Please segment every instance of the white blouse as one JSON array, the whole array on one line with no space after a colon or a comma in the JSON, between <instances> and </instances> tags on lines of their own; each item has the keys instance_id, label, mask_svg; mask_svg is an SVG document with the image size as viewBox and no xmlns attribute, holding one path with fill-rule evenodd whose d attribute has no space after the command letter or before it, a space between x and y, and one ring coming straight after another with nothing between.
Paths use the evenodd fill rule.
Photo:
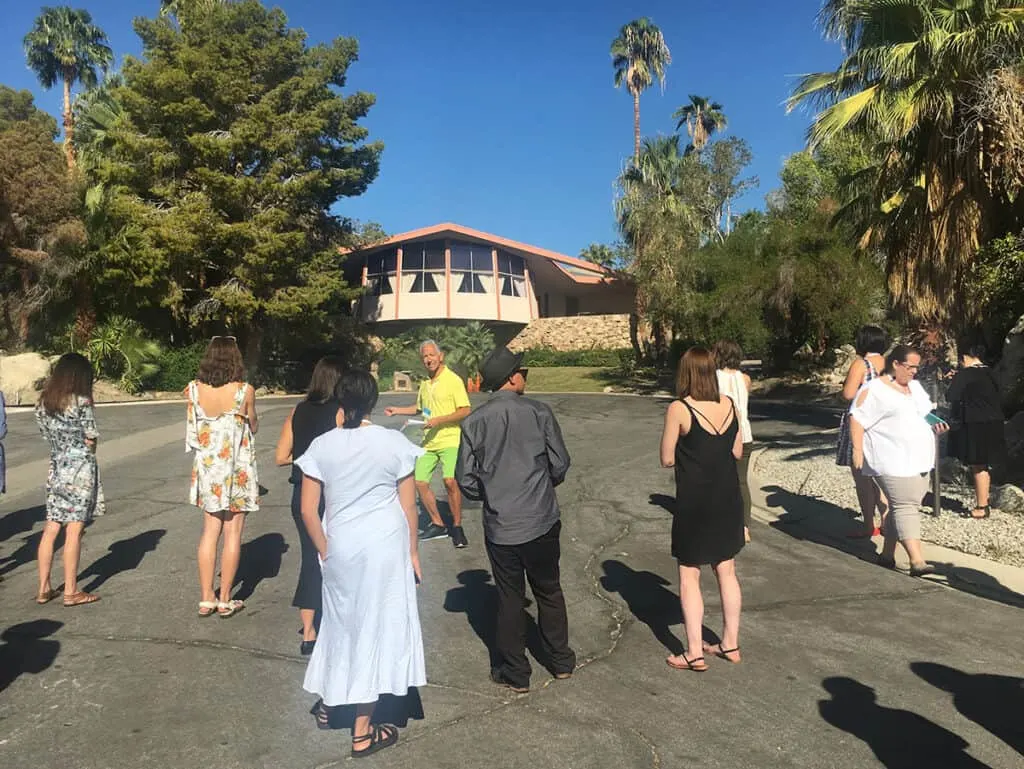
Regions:
<instances>
[{"instance_id":1,"label":"white blouse","mask_svg":"<svg viewBox=\"0 0 1024 769\"><path fill-rule=\"evenodd\" d=\"M913 379L909 385L910 395L901 393L889 385L883 377L867 383L850 408L850 414L865 430L863 447L864 457L864 474L871 476L909 477L926 473L934 467L935 447L933 430L924 417L936 407L920 383ZM863 403L857 405L865 393Z\"/></svg>"}]
</instances>

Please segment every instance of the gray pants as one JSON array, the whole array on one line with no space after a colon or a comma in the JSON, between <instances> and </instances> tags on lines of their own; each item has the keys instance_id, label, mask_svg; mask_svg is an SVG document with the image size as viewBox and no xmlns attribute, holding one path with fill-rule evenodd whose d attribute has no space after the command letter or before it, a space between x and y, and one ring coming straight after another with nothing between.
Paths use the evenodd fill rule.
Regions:
<instances>
[{"instance_id":1,"label":"gray pants","mask_svg":"<svg viewBox=\"0 0 1024 769\"><path fill-rule=\"evenodd\" d=\"M921 517L920 506L928 487L928 474L907 477L879 476L877 479L889 502L886 536L895 534L900 541L921 540Z\"/></svg>"}]
</instances>

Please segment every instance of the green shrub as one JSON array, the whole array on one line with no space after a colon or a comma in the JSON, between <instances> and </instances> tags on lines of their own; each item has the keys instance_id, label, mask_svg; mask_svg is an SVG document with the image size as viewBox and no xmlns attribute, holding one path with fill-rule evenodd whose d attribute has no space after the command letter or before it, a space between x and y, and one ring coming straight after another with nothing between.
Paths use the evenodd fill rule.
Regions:
<instances>
[{"instance_id":1,"label":"green shrub","mask_svg":"<svg viewBox=\"0 0 1024 769\"><path fill-rule=\"evenodd\" d=\"M625 354L634 355L631 349L595 349L560 351L549 348L530 348L524 352L523 366L531 367L620 367Z\"/></svg>"},{"instance_id":2,"label":"green shrub","mask_svg":"<svg viewBox=\"0 0 1024 769\"><path fill-rule=\"evenodd\" d=\"M146 388L154 390L179 392L184 389L195 376L207 346L206 342L198 342L186 347L173 348L165 349L157 361L160 369L156 374L145 381Z\"/></svg>"}]
</instances>

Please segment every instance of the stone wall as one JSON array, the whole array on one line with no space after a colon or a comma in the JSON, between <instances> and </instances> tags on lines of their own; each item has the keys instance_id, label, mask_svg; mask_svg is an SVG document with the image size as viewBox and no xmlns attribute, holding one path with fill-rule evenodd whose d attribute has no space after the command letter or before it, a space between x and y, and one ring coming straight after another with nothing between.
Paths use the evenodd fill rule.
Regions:
<instances>
[{"instance_id":1,"label":"stone wall","mask_svg":"<svg viewBox=\"0 0 1024 769\"><path fill-rule=\"evenodd\" d=\"M615 315L585 315L581 316L541 318L533 321L520 332L507 346L516 352L532 348L549 348L561 351L593 349L617 349L630 347L629 318L627 314Z\"/></svg>"}]
</instances>

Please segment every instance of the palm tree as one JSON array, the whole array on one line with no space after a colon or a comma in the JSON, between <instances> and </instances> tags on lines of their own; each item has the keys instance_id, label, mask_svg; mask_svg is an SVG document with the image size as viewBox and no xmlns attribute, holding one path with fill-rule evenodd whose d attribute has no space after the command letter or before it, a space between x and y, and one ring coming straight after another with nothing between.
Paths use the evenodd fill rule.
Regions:
<instances>
[{"instance_id":1,"label":"palm tree","mask_svg":"<svg viewBox=\"0 0 1024 769\"><path fill-rule=\"evenodd\" d=\"M74 169L75 161L73 145L73 121L71 91L74 84L80 83L87 87L94 87L98 81L97 70L106 72L114 59L104 31L92 23L91 15L85 10L62 6L43 8L32 29L25 37L23 42L29 67L34 71L44 88L51 88L60 80L63 84L63 122L65 138L65 151L68 167Z\"/></svg>"},{"instance_id":2,"label":"palm tree","mask_svg":"<svg viewBox=\"0 0 1024 769\"><path fill-rule=\"evenodd\" d=\"M727 120L722 110L722 105L705 97L689 95L690 103L678 108L673 116L677 121L677 132L685 125L689 136L691 140L691 144L686 151L695 150L701 152L714 132L724 130L727 124Z\"/></svg>"},{"instance_id":3,"label":"palm tree","mask_svg":"<svg viewBox=\"0 0 1024 769\"><path fill-rule=\"evenodd\" d=\"M979 246L994 235L1019 229L1024 220L1021 173L1007 165L1019 161L1020 121L991 111L992 99L1005 98L1019 112L1024 90L1016 68L1024 55L1024 4L1015 0L827 0L818 19L827 36L842 43L847 56L835 71L804 75L790 99L789 108L810 103L820 108L808 135L812 148L842 134L859 137L872 144L877 162L845 184L846 203L839 214L856 225L861 246L886 255L890 295L895 306L909 318L934 327L968 316L962 302L964 280Z\"/></svg>"},{"instance_id":4,"label":"palm tree","mask_svg":"<svg viewBox=\"0 0 1024 769\"><path fill-rule=\"evenodd\" d=\"M624 25L610 47L615 71L614 80L615 87L625 86L634 99L634 164L639 164L641 147L640 116L640 94L652 85L656 77L664 89L666 67L671 63L671 55L660 29L647 18L643 17Z\"/></svg>"}]
</instances>

